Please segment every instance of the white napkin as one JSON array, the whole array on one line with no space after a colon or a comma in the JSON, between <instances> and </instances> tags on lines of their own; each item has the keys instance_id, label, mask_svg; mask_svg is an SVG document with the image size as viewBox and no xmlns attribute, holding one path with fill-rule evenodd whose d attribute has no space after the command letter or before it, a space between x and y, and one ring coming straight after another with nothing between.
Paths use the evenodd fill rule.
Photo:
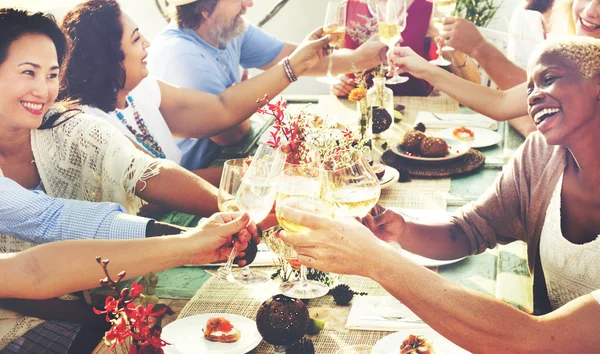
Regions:
<instances>
[{"instance_id":1,"label":"white napkin","mask_svg":"<svg viewBox=\"0 0 600 354\"><path fill-rule=\"evenodd\" d=\"M431 112L420 111L415 120L415 124L422 122L426 127L433 128L444 128L464 126L484 128L494 130L498 130L498 122L490 118L480 114L440 114L436 113L435 115Z\"/></svg>"},{"instance_id":2,"label":"white napkin","mask_svg":"<svg viewBox=\"0 0 600 354\"><path fill-rule=\"evenodd\" d=\"M408 320L418 320L419 318L407 307L391 296L355 296L352 301L352 305L345 328L360 330L395 331L405 329L429 327L424 323L396 320L385 320L380 316L392 316L403 317Z\"/></svg>"}]
</instances>

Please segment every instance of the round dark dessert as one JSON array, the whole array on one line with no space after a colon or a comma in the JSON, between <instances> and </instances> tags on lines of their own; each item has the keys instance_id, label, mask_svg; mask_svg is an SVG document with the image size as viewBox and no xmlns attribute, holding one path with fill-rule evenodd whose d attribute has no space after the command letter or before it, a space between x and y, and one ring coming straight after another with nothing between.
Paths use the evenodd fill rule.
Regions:
<instances>
[{"instance_id":1,"label":"round dark dessert","mask_svg":"<svg viewBox=\"0 0 600 354\"><path fill-rule=\"evenodd\" d=\"M412 154L420 154L420 148L422 140L426 138L425 134L420 131L410 131L405 134L401 143L401 146L403 150Z\"/></svg>"},{"instance_id":2,"label":"round dark dessert","mask_svg":"<svg viewBox=\"0 0 600 354\"><path fill-rule=\"evenodd\" d=\"M274 296L267 300L259 307L256 319L257 329L265 341L273 345L289 345L299 340L306 334L310 320L309 313L305 305L301 300L292 298L280 294Z\"/></svg>"},{"instance_id":3,"label":"round dark dessert","mask_svg":"<svg viewBox=\"0 0 600 354\"><path fill-rule=\"evenodd\" d=\"M383 108L377 107L372 107L372 130L373 134L379 134L389 129L393 121L393 119L387 110Z\"/></svg>"},{"instance_id":4,"label":"round dark dessert","mask_svg":"<svg viewBox=\"0 0 600 354\"><path fill-rule=\"evenodd\" d=\"M422 140L420 147L421 155L425 157L429 157L434 158L444 157L448 155L448 151L449 149L447 143L443 139L434 137L427 137Z\"/></svg>"}]
</instances>

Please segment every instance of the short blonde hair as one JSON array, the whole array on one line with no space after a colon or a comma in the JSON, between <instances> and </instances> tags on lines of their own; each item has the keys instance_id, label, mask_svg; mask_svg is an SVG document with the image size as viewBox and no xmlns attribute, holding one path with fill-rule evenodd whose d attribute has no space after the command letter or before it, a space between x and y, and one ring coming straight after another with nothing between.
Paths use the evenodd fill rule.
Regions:
<instances>
[{"instance_id":1,"label":"short blonde hair","mask_svg":"<svg viewBox=\"0 0 600 354\"><path fill-rule=\"evenodd\" d=\"M539 58L549 55L554 55L562 61L578 70L584 78L592 78L600 74L600 39L583 36L564 36L553 38L542 42L534 52L528 65L528 72L531 72L531 67L534 63Z\"/></svg>"},{"instance_id":2,"label":"short blonde hair","mask_svg":"<svg viewBox=\"0 0 600 354\"><path fill-rule=\"evenodd\" d=\"M554 4L550 21L551 25L551 31L553 34L564 35L571 35L575 34L575 24L572 12L572 7L575 0L557 0Z\"/></svg>"}]
</instances>

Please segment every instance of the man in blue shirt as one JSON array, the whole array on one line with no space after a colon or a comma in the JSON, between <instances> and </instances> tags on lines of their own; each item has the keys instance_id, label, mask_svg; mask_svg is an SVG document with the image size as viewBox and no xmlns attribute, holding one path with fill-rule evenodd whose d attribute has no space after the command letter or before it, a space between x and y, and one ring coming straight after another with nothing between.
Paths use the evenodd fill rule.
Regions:
<instances>
[{"instance_id":1,"label":"man in blue shirt","mask_svg":"<svg viewBox=\"0 0 600 354\"><path fill-rule=\"evenodd\" d=\"M238 235L234 247L244 250L251 236L257 240L257 230L247 214L242 215L229 213L215 214L200 226L183 233L183 229L144 218L127 215L119 204L90 202L52 198L40 192L30 191L8 178L0 177L0 241L6 241L3 235L12 235L34 243L49 243L21 252L12 254L0 253L0 307L12 310L26 316L31 316L49 320L38 325L0 351L4 353L75 353L90 352L92 348L86 349L91 336L98 335L97 341L91 341L94 347L106 329L96 322L104 323L104 318L93 315L91 308L79 301L62 301L55 299L40 301L34 299L47 299L67 293L96 286L98 281L98 266L93 259L99 255L110 258L112 264L127 271L127 278L139 276L151 271L157 271L186 264L203 264L225 259L230 252L234 234ZM142 238L170 234L182 234L171 237ZM240 257L238 264L244 265L246 261ZM9 319L4 319L6 325L13 325Z\"/></svg>"},{"instance_id":2,"label":"man in blue shirt","mask_svg":"<svg viewBox=\"0 0 600 354\"><path fill-rule=\"evenodd\" d=\"M146 237L181 233L183 229L149 219L127 214L120 205L111 203L95 203L83 201L59 199L50 197L39 191L30 191L8 178L0 177L0 234L14 236L25 241L37 244L65 240L88 239L136 239Z\"/></svg>"},{"instance_id":3,"label":"man in blue shirt","mask_svg":"<svg viewBox=\"0 0 600 354\"><path fill-rule=\"evenodd\" d=\"M158 37L149 49L148 66L151 74L159 79L178 86L219 94L241 81L240 66L245 69L254 68L266 70L276 65L296 50L297 44L283 42L257 27L246 22L242 16L252 4L251 0L173 0L168 3L176 5L173 21ZM249 120L209 139L179 139L178 144L183 154L181 165L191 170L208 167L220 152L222 147L240 142L249 130ZM333 74L351 72L354 65L358 70L370 69L385 59L386 48L379 40L370 40L355 51L343 50L334 53ZM310 75L325 75L328 59L325 58L309 71ZM203 117L199 111L199 119L218 119L218 117ZM257 98L263 95L257 91Z\"/></svg>"}]
</instances>

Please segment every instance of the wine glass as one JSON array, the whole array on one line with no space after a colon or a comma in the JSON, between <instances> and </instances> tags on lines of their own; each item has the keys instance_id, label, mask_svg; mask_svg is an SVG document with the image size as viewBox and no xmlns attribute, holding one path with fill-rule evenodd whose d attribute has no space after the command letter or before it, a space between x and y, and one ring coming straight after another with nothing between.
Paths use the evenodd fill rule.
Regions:
<instances>
[{"instance_id":1,"label":"wine glass","mask_svg":"<svg viewBox=\"0 0 600 354\"><path fill-rule=\"evenodd\" d=\"M325 20L323 28L324 30L324 35L331 35L331 40L329 44L332 49L336 48L338 49L343 47L346 31L346 2L334 1L330 1L327 5ZM332 85L340 83L340 80L336 78L332 75L333 55L332 52L329 56L327 76L319 78L317 78L317 81Z\"/></svg>"},{"instance_id":2,"label":"wine glass","mask_svg":"<svg viewBox=\"0 0 600 354\"><path fill-rule=\"evenodd\" d=\"M274 202L278 178L283 166L284 158L283 154L267 145L260 145L249 166L245 166L243 161L235 160L225 164L219 190L218 200L220 209L229 211L236 208L240 211L248 213L252 221L259 223L268 215L272 208ZM251 271L248 267L244 267L237 276L232 271L233 261L237 255L237 249L233 248L226 265L218 270L218 276L231 282L238 282L245 285L259 284L269 280L268 276Z\"/></svg>"},{"instance_id":3,"label":"wine glass","mask_svg":"<svg viewBox=\"0 0 600 354\"><path fill-rule=\"evenodd\" d=\"M441 33L443 30L444 25L443 24L444 18L451 15L454 10L456 6L456 0L435 0L435 6L434 13L432 19L432 23L437 30ZM429 62L439 66L447 66L452 63L442 57L442 51L451 51L455 49L449 46L445 46L437 50L438 58Z\"/></svg>"},{"instance_id":4,"label":"wine glass","mask_svg":"<svg viewBox=\"0 0 600 354\"><path fill-rule=\"evenodd\" d=\"M285 219L281 213L282 208L289 207L299 210L321 215L331 215L331 206L322 199L323 170L315 164L305 164L303 165L288 165L284 170L281 176L276 205L276 214L279 224L288 232L303 232L310 231L307 227L297 224ZM329 291L328 286L317 281L307 280L307 267L301 264L300 280L282 283L280 289L284 295L296 298L316 298L326 295ZM274 251L287 261L292 263L297 261L297 253L293 248L277 238L273 238L266 243Z\"/></svg>"},{"instance_id":5,"label":"wine glass","mask_svg":"<svg viewBox=\"0 0 600 354\"><path fill-rule=\"evenodd\" d=\"M378 179L366 160L365 156L361 154L358 158L349 165L338 168L333 168L325 170L325 191L326 199L333 207L334 215L340 216L363 217L375 206L379 198L381 192L381 188Z\"/></svg>"},{"instance_id":6,"label":"wine glass","mask_svg":"<svg viewBox=\"0 0 600 354\"><path fill-rule=\"evenodd\" d=\"M236 195L242 183L242 180L250 163L249 159L232 159L225 162L222 173L218 194L218 207L221 212L239 212L238 203L236 199ZM217 276L234 283L239 283L247 286L260 284L268 282L270 278L266 273L257 271L252 271L247 264L239 271L233 271L232 267L233 261L237 254L232 251L225 266L218 269Z\"/></svg>"},{"instance_id":7,"label":"wine glass","mask_svg":"<svg viewBox=\"0 0 600 354\"><path fill-rule=\"evenodd\" d=\"M378 24L378 32L380 40L391 49L401 40L401 34L406 27L407 13L406 0L370 0L369 3L370 8L377 20ZM394 71L394 76L386 81L386 84L398 84L403 83L409 80L407 77L400 76Z\"/></svg>"}]
</instances>

